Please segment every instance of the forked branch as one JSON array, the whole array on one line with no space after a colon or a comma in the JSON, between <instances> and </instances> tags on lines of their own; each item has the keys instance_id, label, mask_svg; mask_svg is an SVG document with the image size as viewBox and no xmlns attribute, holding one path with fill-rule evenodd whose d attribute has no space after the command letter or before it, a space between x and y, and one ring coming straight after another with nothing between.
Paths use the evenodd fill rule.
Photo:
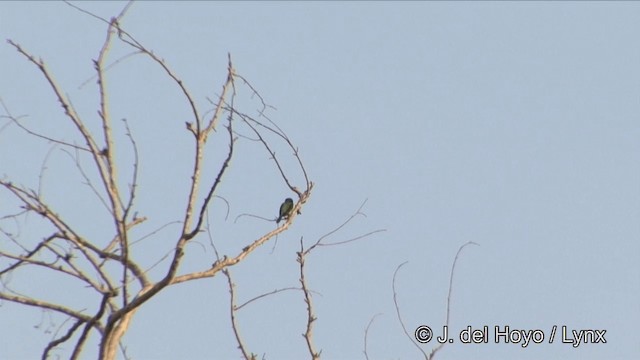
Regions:
<instances>
[{"instance_id":1,"label":"forked branch","mask_svg":"<svg viewBox=\"0 0 640 360\"><path fill-rule=\"evenodd\" d=\"M394 304L398 320L406 336L411 342L422 354L425 360L432 360L436 352L440 350L444 345L446 343L440 343L428 354L423 350L415 339L410 334L402 318L398 301L398 294L396 290L396 278L400 268L409 262L404 262L398 266L394 272L392 283L393 297ZM447 298L445 326L449 327L450 305L451 297L453 286L453 277L458 258L462 250L469 245L480 245L474 242L470 241L460 246L453 261L449 279L449 286Z\"/></svg>"}]
</instances>

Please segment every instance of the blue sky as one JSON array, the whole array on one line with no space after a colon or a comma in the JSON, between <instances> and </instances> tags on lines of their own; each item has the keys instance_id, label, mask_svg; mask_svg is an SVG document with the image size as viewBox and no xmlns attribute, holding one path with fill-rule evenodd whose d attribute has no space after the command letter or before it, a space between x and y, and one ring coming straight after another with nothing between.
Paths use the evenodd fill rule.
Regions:
<instances>
[{"instance_id":1,"label":"blue sky","mask_svg":"<svg viewBox=\"0 0 640 360\"><path fill-rule=\"evenodd\" d=\"M391 279L396 266L408 260L397 276L398 299L407 328L443 326L451 262L461 244L474 240L482 246L465 248L458 262L452 301L450 333L484 325L550 332L554 325L577 329L606 329L606 344L530 344L448 344L438 354L437 359L632 359L640 355L636 332L640 317L640 53L640 4L629 2L405 2L239 2L144 2L133 4L122 26L164 59L188 85L203 112L211 108L206 99L218 96L225 77L228 52L236 68L274 108L267 113L296 143L316 189L290 230L279 236L276 250L270 242L233 270L241 301L278 288L298 285L295 256L301 236L309 243L341 224L367 199L363 216L330 239L337 242L377 229L387 229L362 241L316 250L306 263L317 312L315 342L326 359L363 359L363 331L373 316L380 313L369 330L368 352L371 359L413 359L421 356L405 337L395 315ZM140 236L181 218L191 162L190 139L183 126L190 113L176 89L150 61L135 55L109 71L113 118L128 120L139 144L142 161L137 211L150 219L133 235ZM240 358L229 326L226 278L219 276L170 288L141 308L124 340L129 355L136 359L178 359ZM62 3L0 3L0 33L44 60L87 121L96 125L96 84L81 85L94 74L92 64L106 33L104 24ZM44 195L86 234L100 242L111 235L110 224L63 149L30 137L0 118L0 176L36 188L43 159L49 158ZM260 146L242 139L220 194L230 201L229 219L225 220L226 207L219 201L210 215L218 248L231 253L275 226L271 223L237 216L243 212L274 217L281 200L290 195ZM289 291L261 300L240 311L239 322L249 350L272 359L301 359L307 355L303 338L305 309L301 293ZM0 47L0 96L14 114L28 115L25 123L69 141L79 140L37 69L3 41ZM0 359L35 359L52 336L41 323L60 325L65 319L2 301L0 311ZM94 307L89 291L49 279L13 277L11 286L81 307ZM133 250L140 262L150 267L170 250L180 227L174 223ZM205 269L215 257L204 237L189 247L183 272ZM78 5L108 19L119 12L123 2L91 2ZM211 177L224 153L224 132L218 132L209 146ZM38 241L43 233L39 219L29 217L21 227L25 241ZM123 183L131 170L124 129L120 126ZM16 210L8 193L0 191L0 217ZM254 113L259 104L244 91L245 111ZM114 60L132 51L120 43L111 52ZM14 231L15 223L0 220L0 227ZM289 158L295 181L302 181ZM88 347L84 356L94 358L94 348ZM56 353L66 359L70 346Z\"/></svg>"}]
</instances>

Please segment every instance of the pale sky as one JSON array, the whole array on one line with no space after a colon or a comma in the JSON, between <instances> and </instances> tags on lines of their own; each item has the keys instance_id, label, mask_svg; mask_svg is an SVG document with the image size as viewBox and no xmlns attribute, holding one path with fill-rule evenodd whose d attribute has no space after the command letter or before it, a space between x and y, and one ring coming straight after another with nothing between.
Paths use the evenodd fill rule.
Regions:
<instances>
[{"instance_id":1,"label":"pale sky","mask_svg":"<svg viewBox=\"0 0 640 360\"><path fill-rule=\"evenodd\" d=\"M316 249L307 260L307 274L316 305L315 342L324 359L364 359L364 327L378 314L367 335L370 359L418 359L421 355L405 336L396 317L391 282L396 266L409 261L398 273L397 288L401 313L410 333L422 324L442 333L451 264L458 248L469 240L481 244L463 250L455 273L449 331L456 339L440 351L435 359L640 359L637 327L640 321L640 3L630 2L238 2L135 2L121 25L168 63L194 95L202 112L209 110L225 79L228 52L236 68L274 108L267 112L297 146L315 187L310 199L289 230L254 253L233 270L240 303L276 288L299 286L296 258L301 236L308 245L341 224L366 200L364 214L328 240L341 241L378 229L387 230L351 244ZM86 120L97 128L97 98L94 76L93 64L105 36L105 24L60 2L0 2L0 96L14 115L25 115L24 124L72 142L79 140L39 71L3 40L11 39L43 59ZM140 189L136 211L150 219L132 234L139 237L172 223L132 251L147 268L162 258L175 243L192 165L191 140L184 124L191 116L182 96L158 68L143 56L131 56L109 71L113 118L127 118L141 150ZM240 359L229 325L227 280L222 275L169 288L140 309L123 341L131 359ZM28 136L5 118L0 118L0 177L37 189L43 160L48 159L42 192L47 199L88 237L102 241L113 234L107 217L63 148ZM217 248L231 255L276 224L238 215L248 213L273 218L282 200L293 195L282 182L264 150L256 143L240 137L236 155L219 194L230 202L228 220L224 203L215 201L210 216ZM260 300L242 309L237 318L248 349L268 359L308 359L303 337L306 316L302 293L291 290ZM36 359L66 318L0 301L0 359ZM74 283L25 274L9 278L12 288L92 312L97 303L92 293ZM573 345L548 341L553 326L576 330L605 330L606 343ZM494 326L542 331L546 341L526 346L493 342ZM187 261L180 273L205 269L215 258L206 236L187 247ZM1 217L18 211L8 191L0 189L0 228L14 232L19 225ZM107 19L118 14L124 2L84 2L77 5ZM456 336L469 325L475 329L489 326L489 343L463 345ZM33 215L20 225L21 237L30 245L48 234ZM219 131L210 145L210 178L225 154L224 131ZM123 125L119 123L123 184L132 169ZM258 104L244 89L243 110L255 115ZM111 52L112 62L132 51L120 42ZM86 347L83 358L96 358L96 336ZM293 179L302 187L301 178L289 157ZM67 359L72 343L54 353ZM0 233L0 249L9 239ZM436 344L421 345L428 353ZM0 258L2 268L12 263Z\"/></svg>"}]
</instances>

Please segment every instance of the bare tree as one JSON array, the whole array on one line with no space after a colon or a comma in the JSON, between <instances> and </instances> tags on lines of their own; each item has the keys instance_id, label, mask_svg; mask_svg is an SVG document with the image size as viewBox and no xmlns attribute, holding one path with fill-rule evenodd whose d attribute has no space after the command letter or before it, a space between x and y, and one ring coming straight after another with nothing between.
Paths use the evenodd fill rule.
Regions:
<instances>
[{"instance_id":1,"label":"bare tree","mask_svg":"<svg viewBox=\"0 0 640 360\"><path fill-rule=\"evenodd\" d=\"M122 23L129 5L109 21L75 7L107 24L106 36L93 63L97 86L99 126L81 115L42 59L37 58L14 40L7 43L39 70L60 106L67 121L73 128L76 141L33 129L12 112L9 105L0 100L7 124L0 124L0 131L15 125L35 141L43 141L70 156L84 182L91 190L94 198L84 199L89 206L104 206L113 237L85 236L78 223L68 220L64 213L50 203L40 187L32 188L4 175L0 180L0 188L14 199L15 212L0 215L0 299L60 314L66 319L49 343L43 346L42 359L48 358L62 346L72 349L70 359L81 358L91 336L99 338L99 359L115 359L119 351L128 358L122 340L138 310L149 300L173 285L213 277L221 273L226 277L229 293L229 313L231 328L242 357L247 360L258 358L241 335L241 325L236 315L244 306L284 291L300 291L306 310L306 320L302 334L310 359L319 359L323 351L314 343L313 334L317 316L306 271L310 254L320 248L348 244L385 230L371 231L350 239L328 242L328 238L341 230L357 216L363 216L364 202L352 216L327 234L307 245L301 237L296 257L299 267L299 285L276 289L239 304L231 268L247 259L254 251L288 229L309 199L313 186L295 143L265 112L270 107L248 80L237 72L229 54L226 78L217 99L209 102L210 109L199 109L196 100L182 80L161 57L144 45L125 29ZM157 234L162 229L155 229L140 237L132 234L149 219L138 213L139 176L141 159L138 143L126 119L119 129L114 123L107 85L110 69L124 64L131 55L143 56L162 72L179 92L191 115L184 128L192 140L191 169L184 209L178 222L181 228L162 257L149 266L131 251L134 245ZM220 194L221 183L227 178L231 161L238 159L236 145L239 139L259 144L279 179L295 198L293 207L273 229L245 240L237 251L220 251L216 245L216 235L208 220L214 197L230 205ZM53 282L60 276L92 291L96 302L77 306L58 302L40 294L29 294L14 290L12 280L33 269L40 269L42 274ZM212 265L193 271L184 271L188 244L194 243L206 238L215 255ZM42 222L42 236L34 242L33 236L9 231L5 223L24 224L34 213ZM225 140L227 146L211 178L204 176L205 167L211 167L209 140L217 136L215 141ZM393 292L397 315L405 334L428 360L444 345L439 345L428 354L420 348L406 328L401 318L395 287L395 279L402 263L394 273ZM255 116L237 106L242 89L259 104ZM134 53L114 61L109 60L110 51L117 46L132 49ZM446 320L447 325L455 264L462 249L471 242L460 247L451 270ZM274 223L279 219L243 213L238 218L247 216ZM373 317L364 331L364 355L367 359L367 335L373 322ZM127 157L116 151L129 145L131 156ZM42 186L47 159L40 169L39 181ZM131 168L130 177L121 175L121 168ZM289 149L285 156L275 151L282 148ZM160 276L150 276L151 269Z\"/></svg>"},{"instance_id":2,"label":"bare tree","mask_svg":"<svg viewBox=\"0 0 640 360\"><path fill-rule=\"evenodd\" d=\"M48 232L35 244L8 230L0 223L0 231L5 238L0 245L0 299L62 314L71 320L59 329L60 333L43 348L42 358L46 360L57 347L73 343L71 359L80 358L90 336L98 336L100 359L115 359L119 350L126 356L121 341L137 311L149 300L167 288L180 283L213 277L221 272L228 277L231 297L233 330L246 359L256 356L245 351L233 316L236 310L230 267L239 264L258 248L290 227L310 197L313 187L295 144L264 112L268 107L260 95L248 81L236 71L229 55L226 79L217 100L211 102L212 109L208 115L196 106L196 101L181 79L164 60L140 42L121 25L128 8L128 4L119 15L108 20L92 15L107 24L106 36L94 63L99 99L99 127L92 126L91 121L80 115L43 60L37 58L16 41L8 40L8 44L39 70L62 108L66 118L73 126L81 144L49 134L36 131L21 122L21 117L13 115L8 105L3 102L4 118L34 138L51 143L72 157L79 172L95 195L93 202L101 201L107 209L114 236L107 240L87 237L48 201L39 189L30 188L4 176L0 181L0 187L10 194L19 205L14 213L0 216L0 220L21 223L34 214L43 219ZM181 229L165 258L152 266L163 275L154 278L131 251L132 242L141 240L132 236L132 230L147 221L146 217L138 215L136 208L140 162L138 144L125 119L122 137L114 124L107 86L108 71L112 65L121 65L121 59L109 63L109 53L113 47L122 45L145 57L169 78L181 94L191 113L185 129L192 137L192 167L186 204L180 223ZM267 232L246 240L242 249L234 253L220 254L215 247L207 216L213 200L218 194L232 159L236 158L235 146L240 136L261 145L284 184L296 197L293 209L278 226ZM40 267L46 276L61 275L92 290L99 300L94 304L76 307L49 300L44 296L25 294L13 290L11 280L21 272ZM187 245L203 235L208 236L218 258L208 267L189 272L182 271ZM222 127L228 145L226 154L217 166L216 176L211 179L203 176L207 152L208 139ZM261 103L255 117L235 106L241 86ZM287 147L296 167L286 166L274 149L279 146ZM129 159L118 156L116 149L126 146L121 139L126 139L133 150ZM132 168L131 177L125 180L119 172L123 166ZM310 307L310 294L303 280L302 287ZM96 183L89 174L92 170L98 174ZM88 170L84 163L88 160L91 164ZM272 218L260 217L267 221L276 221Z\"/></svg>"}]
</instances>

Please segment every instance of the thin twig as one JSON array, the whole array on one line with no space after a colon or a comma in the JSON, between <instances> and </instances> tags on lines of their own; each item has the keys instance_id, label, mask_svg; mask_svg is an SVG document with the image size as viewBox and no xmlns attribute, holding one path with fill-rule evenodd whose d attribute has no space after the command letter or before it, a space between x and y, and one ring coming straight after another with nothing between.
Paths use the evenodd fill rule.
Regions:
<instances>
[{"instance_id":1,"label":"thin twig","mask_svg":"<svg viewBox=\"0 0 640 360\"><path fill-rule=\"evenodd\" d=\"M448 294L447 295L446 318L445 322L445 326L449 328L450 312L451 296L453 287L453 283L454 273L458 258L461 252L466 246L471 245L475 245L479 246L479 244L472 241L469 241L461 246L458 250L453 261L450 273ZM443 347L445 343L439 343L431 352L428 359L433 359L434 355L438 351Z\"/></svg>"},{"instance_id":2,"label":"thin twig","mask_svg":"<svg viewBox=\"0 0 640 360\"><path fill-rule=\"evenodd\" d=\"M378 229L355 237L347 240L335 242L333 243L318 243L317 246L332 246L341 245L353 242L367 237L374 234L387 231L385 230L387 229Z\"/></svg>"},{"instance_id":3,"label":"thin twig","mask_svg":"<svg viewBox=\"0 0 640 360\"><path fill-rule=\"evenodd\" d=\"M397 298L396 283L396 277L398 272L402 266L406 265L409 261L405 261L397 267L394 273L392 282L393 298L394 303L396 311L397 317L400 323L404 333L407 337L412 343L423 355L425 360L429 360L428 355L420 347L409 333L405 325L401 315L399 306Z\"/></svg>"},{"instance_id":4,"label":"thin twig","mask_svg":"<svg viewBox=\"0 0 640 360\"><path fill-rule=\"evenodd\" d=\"M46 136L33 131L29 129L25 126L20 123L19 119L27 116L25 115L16 117L11 114L8 108L4 102L2 98L0 98L0 103L4 110L7 115L2 117L8 118L19 127L26 132L31 135L48 141L80 150L89 152L90 150L82 147ZM6 127L8 125L11 123L7 123Z\"/></svg>"},{"instance_id":5,"label":"thin twig","mask_svg":"<svg viewBox=\"0 0 640 360\"><path fill-rule=\"evenodd\" d=\"M373 234L386 231L386 229L379 229L356 237L351 239L346 240L328 244L322 243L323 240L334 234L343 228L349 223L357 216L367 216L362 211L362 209L368 200L366 198L358 209L346 220L341 224L332 230L322 236L311 246L306 250L306 254L310 252L315 248L319 246L328 246L339 245L348 243L359 240Z\"/></svg>"},{"instance_id":6,"label":"thin twig","mask_svg":"<svg viewBox=\"0 0 640 360\"><path fill-rule=\"evenodd\" d=\"M59 338L52 341L47 345L43 351L41 358L43 360L47 360L50 356L49 352L54 348L59 345L69 340L73 336L75 332L84 322L83 320L76 320L76 322L67 330L66 334Z\"/></svg>"},{"instance_id":7,"label":"thin twig","mask_svg":"<svg viewBox=\"0 0 640 360\"><path fill-rule=\"evenodd\" d=\"M228 168L233 155L234 146L235 140L233 136L232 126L233 122L233 113L230 113L228 119L228 123L227 127L229 136L229 148L227 156L219 170L215 180L211 186L209 192L206 196L200 211L197 224L191 233L190 233L185 236L185 240L189 240L195 236L200 231L208 204L217 188L221 182L223 176ZM232 88L234 88L232 72L233 72L233 68L231 62L229 62L229 74L228 83L225 84L225 88L223 91L223 95L225 94L226 86L230 84ZM233 90L232 99L232 105L235 97L235 90ZM215 120L215 116L212 120L212 125Z\"/></svg>"},{"instance_id":8,"label":"thin twig","mask_svg":"<svg viewBox=\"0 0 640 360\"><path fill-rule=\"evenodd\" d=\"M369 360L368 351L367 353L368 333L370 328L375 319L380 315L383 315L380 313L378 313L371 318L368 324L365 329L364 336L364 349L363 351L366 359Z\"/></svg>"},{"instance_id":9,"label":"thin twig","mask_svg":"<svg viewBox=\"0 0 640 360\"><path fill-rule=\"evenodd\" d=\"M305 167L304 166L297 147L295 146L283 130L278 126L272 120L262 113L260 115L272 124L273 124L276 129L266 125L259 121L246 114L242 114L234 109L227 109L230 111L236 111L245 121L254 123L258 126L263 128L269 131L279 137L283 139L288 145L291 149L297 161L305 179L305 184L308 189L311 185L311 181L310 181Z\"/></svg>"},{"instance_id":10,"label":"thin twig","mask_svg":"<svg viewBox=\"0 0 640 360\"><path fill-rule=\"evenodd\" d=\"M236 310L239 310L245 306L253 302L262 298L282 292L292 290L302 290L302 288L296 287L289 287L285 288L282 288L273 290L273 291L262 294L255 297L251 299L236 307Z\"/></svg>"},{"instance_id":11,"label":"thin twig","mask_svg":"<svg viewBox=\"0 0 640 360\"><path fill-rule=\"evenodd\" d=\"M69 156L69 157L73 159L76 167L85 181L85 184L90 187L90 188L103 205L106 210L110 213L109 207L105 200L94 185L82 166L80 162L80 156L77 150L75 151L75 155L73 155L65 149L61 150Z\"/></svg>"},{"instance_id":12,"label":"thin twig","mask_svg":"<svg viewBox=\"0 0 640 360\"><path fill-rule=\"evenodd\" d=\"M404 262L397 267L394 273L392 282L393 298L397 316L398 319L406 336L423 355L426 360L432 360L436 352L440 350L446 343L440 343L427 355L414 338L409 333L402 319L397 299L396 282L396 276L401 267L409 262ZM470 241L460 246L454 259L451 270L449 280L449 288L447 298L446 315L445 326L449 327L451 297L453 286L453 277L458 258L462 250L469 245L480 245L472 241Z\"/></svg>"}]
</instances>

